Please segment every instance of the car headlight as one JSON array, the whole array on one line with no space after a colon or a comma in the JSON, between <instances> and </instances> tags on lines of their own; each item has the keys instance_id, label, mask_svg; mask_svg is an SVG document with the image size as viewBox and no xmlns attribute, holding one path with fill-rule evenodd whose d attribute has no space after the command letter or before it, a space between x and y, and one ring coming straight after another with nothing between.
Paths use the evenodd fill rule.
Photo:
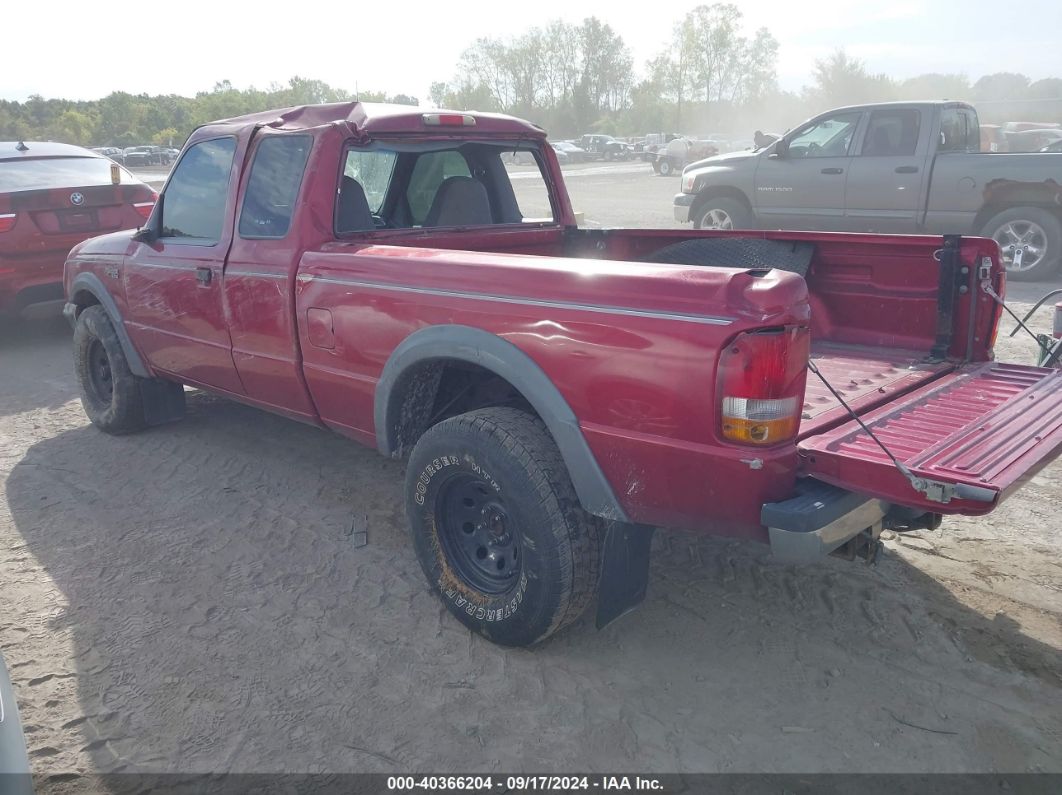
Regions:
<instances>
[{"instance_id":1,"label":"car headlight","mask_svg":"<svg viewBox=\"0 0 1062 795\"><path fill-rule=\"evenodd\" d=\"M683 193L693 193L695 189L696 177L694 174L684 174L682 178L682 185L681 189Z\"/></svg>"}]
</instances>

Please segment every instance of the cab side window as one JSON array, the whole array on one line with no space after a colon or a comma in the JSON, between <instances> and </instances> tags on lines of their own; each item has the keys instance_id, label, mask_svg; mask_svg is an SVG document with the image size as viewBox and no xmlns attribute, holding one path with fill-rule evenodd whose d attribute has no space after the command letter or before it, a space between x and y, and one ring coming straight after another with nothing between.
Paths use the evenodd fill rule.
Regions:
<instances>
[{"instance_id":1,"label":"cab side window","mask_svg":"<svg viewBox=\"0 0 1062 795\"><path fill-rule=\"evenodd\" d=\"M920 128L920 113L914 109L889 109L873 111L870 116L867 132L862 145L861 156L911 156L915 154Z\"/></svg>"},{"instance_id":2,"label":"cab side window","mask_svg":"<svg viewBox=\"0 0 1062 795\"><path fill-rule=\"evenodd\" d=\"M976 127L974 114L968 110L960 108L945 108L941 113L941 124L939 152L975 152L980 150L980 130Z\"/></svg>"},{"instance_id":3,"label":"cab side window","mask_svg":"<svg viewBox=\"0 0 1062 795\"><path fill-rule=\"evenodd\" d=\"M239 234L245 238L282 238L288 233L295 204L312 140L310 136L274 136L263 138L258 144L247 185L239 225Z\"/></svg>"},{"instance_id":4,"label":"cab side window","mask_svg":"<svg viewBox=\"0 0 1062 795\"><path fill-rule=\"evenodd\" d=\"M823 119L813 123L797 133L789 142L787 149L787 156L793 158L837 157L846 157L861 115L857 112L840 114Z\"/></svg>"},{"instance_id":5,"label":"cab side window","mask_svg":"<svg viewBox=\"0 0 1062 795\"><path fill-rule=\"evenodd\" d=\"M168 183L163 197L161 237L182 238L181 242L193 245L214 245L220 240L224 222L230 175L236 144L235 138L225 137L201 142L194 145L185 152Z\"/></svg>"}]
</instances>

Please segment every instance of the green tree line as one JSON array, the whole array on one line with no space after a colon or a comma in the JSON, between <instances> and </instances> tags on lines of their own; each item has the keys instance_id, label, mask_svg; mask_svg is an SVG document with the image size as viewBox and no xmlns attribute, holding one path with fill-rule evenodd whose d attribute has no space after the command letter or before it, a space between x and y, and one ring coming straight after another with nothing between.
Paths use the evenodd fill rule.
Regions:
<instances>
[{"instance_id":1,"label":"green tree line","mask_svg":"<svg viewBox=\"0 0 1062 795\"><path fill-rule=\"evenodd\" d=\"M194 128L210 121L270 109L296 105L348 101L354 98L352 92L332 87L322 81L296 77L290 79L286 86L273 85L266 89L236 89L228 80L217 83L211 91L198 93L195 97L172 95L134 95L123 92L115 92L99 100L75 101L32 96L26 102L0 101L0 140L36 139L51 140L82 145L121 146L148 144L180 146ZM418 105L418 98L399 94L392 96L377 92L361 91L360 100Z\"/></svg>"},{"instance_id":2,"label":"green tree line","mask_svg":"<svg viewBox=\"0 0 1062 795\"><path fill-rule=\"evenodd\" d=\"M595 131L627 136L666 131L696 134L715 132L748 138L754 128L781 132L815 113L842 105L866 102L946 98L973 102L986 123L1014 120L1062 122L1062 78L1032 79L1018 73L998 72L971 79L968 75L929 73L901 80L870 72L864 63L841 49L814 63L811 83L799 91L782 91L777 84L778 41L769 29L746 30L740 9L730 2L696 6L675 23L666 46L638 70L623 38L604 21L592 16L575 25L558 19L514 37L476 39L462 54L452 78L431 83L430 100L434 105L456 109L506 112L535 121L558 139ZM286 106L353 99L350 88L336 88L318 80L294 77L285 85L240 89L225 81L193 97L115 93L95 101L73 101L35 96L24 102L0 101L0 139L49 139L85 145L180 144L196 126L215 119ZM419 104L415 96L359 92L360 100Z\"/></svg>"}]
</instances>

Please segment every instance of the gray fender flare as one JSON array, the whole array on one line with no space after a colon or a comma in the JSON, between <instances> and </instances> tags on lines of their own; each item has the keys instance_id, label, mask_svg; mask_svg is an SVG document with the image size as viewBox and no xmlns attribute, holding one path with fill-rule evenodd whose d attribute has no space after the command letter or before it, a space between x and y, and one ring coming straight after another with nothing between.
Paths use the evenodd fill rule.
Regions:
<instances>
[{"instance_id":1,"label":"gray fender flare","mask_svg":"<svg viewBox=\"0 0 1062 795\"><path fill-rule=\"evenodd\" d=\"M113 299L103 282L92 272L82 272L77 275L71 285L68 295L68 300L72 300L77 293L83 291L89 292L96 298L107 313L115 330L121 345L131 372L135 375L145 378L150 378L151 376L132 343L125 328L121 315ZM70 321L74 320L73 316L69 316Z\"/></svg>"},{"instance_id":2,"label":"gray fender flare","mask_svg":"<svg viewBox=\"0 0 1062 795\"><path fill-rule=\"evenodd\" d=\"M386 456L395 455L398 445L396 429L391 421L393 391L401 376L412 367L435 360L459 360L485 368L507 381L522 394L545 423L559 449L583 508L590 513L615 521L629 521L580 430L576 416L550 379L530 357L514 345L485 330L459 325L439 325L418 330L405 339L389 357L376 388L374 403L374 417L378 450Z\"/></svg>"}]
</instances>

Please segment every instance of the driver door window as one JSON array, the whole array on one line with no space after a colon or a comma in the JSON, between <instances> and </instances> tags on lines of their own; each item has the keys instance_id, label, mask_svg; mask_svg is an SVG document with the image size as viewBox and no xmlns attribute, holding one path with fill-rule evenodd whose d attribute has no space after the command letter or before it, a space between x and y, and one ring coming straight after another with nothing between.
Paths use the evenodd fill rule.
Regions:
<instances>
[{"instance_id":1,"label":"driver door window","mask_svg":"<svg viewBox=\"0 0 1062 795\"><path fill-rule=\"evenodd\" d=\"M861 114L855 112L835 115L818 121L802 130L789 141L786 156L790 158L842 157L848 154Z\"/></svg>"}]
</instances>

